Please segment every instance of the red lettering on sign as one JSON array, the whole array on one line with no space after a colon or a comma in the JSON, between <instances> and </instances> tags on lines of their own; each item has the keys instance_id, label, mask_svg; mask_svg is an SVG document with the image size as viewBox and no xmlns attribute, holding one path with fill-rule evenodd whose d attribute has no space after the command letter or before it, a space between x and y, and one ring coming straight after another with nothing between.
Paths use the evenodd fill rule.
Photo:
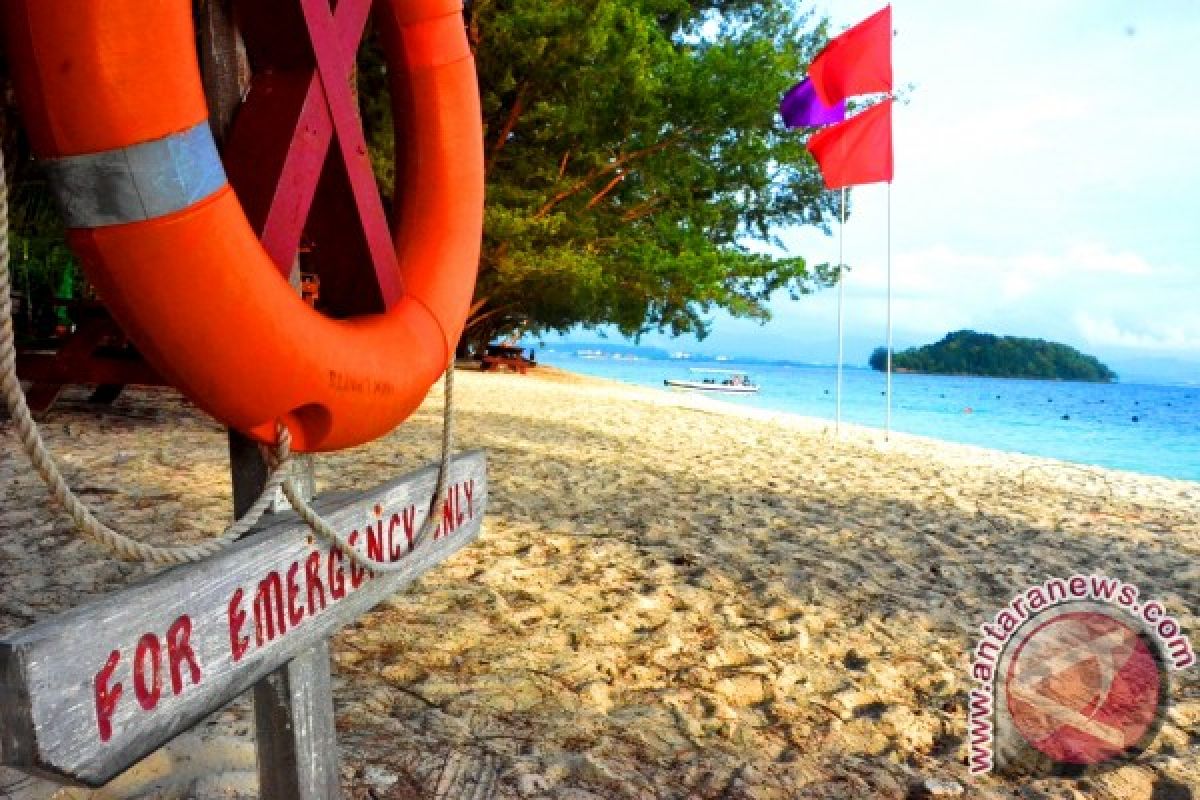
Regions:
<instances>
[{"instance_id":1,"label":"red lettering on sign","mask_svg":"<svg viewBox=\"0 0 1200 800\"><path fill-rule=\"evenodd\" d=\"M101 741L106 742L112 738L112 729L111 720L123 689L122 683L110 683L120 659L120 652L113 649L105 665L97 674L94 681L94 689L97 724Z\"/></svg>"},{"instance_id":2,"label":"red lettering on sign","mask_svg":"<svg viewBox=\"0 0 1200 800\"><path fill-rule=\"evenodd\" d=\"M162 686L160 669L161 665L161 649L157 635L150 633L142 635L136 648L133 667L135 694L142 708L149 711L155 708L161 696ZM151 685L146 686L146 656L150 658Z\"/></svg>"},{"instance_id":3,"label":"red lettering on sign","mask_svg":"<svg viewBox=\"0 0 1200 800\"><path fill-rule=\"evenodd\" d=\"M351 585L352 589L356 589L360 587L366 578L366 569L357 565L354 561L350 561L350 567ZM359 536L358 530L351 533L347 540L348 545L355 546Z\"/></svg>"},{"instance_id":4,"label":"red lettering on sign","mask_svg":"<svg viewBox=\"0 0 1200 800\"><path fill-rule=\"evenodd\" d=\"M201 679L201 671L191 644L192 622L185 614L175 621L167 631L166 638L172 688L174 695L179 695L183 692L182 665L187 663L192 685L198 684Z\"/></svg>"},{"instance_id":5,"label":"red lettering on sign","mask_svg":"<svg viewBox=\"0 0 1200 800\"><path fill-rule=\"evenodd\" d=\"M399 560L404 553L398 543L398 537L395 535L398 528L403 527L403 519L401 515L397 513L393 513L389 521L388 528L388 545L389 557L392 562Z\"/></svg>"},{"instance_id":6,"label":"red lettering on sign","mask_svg":"<svg viewBox=\"0 0 1200 800\"><path fill-rule=\"evenodd\" d=\"M474 495L475 483L473 479L463 483L463 488L467 502L467 516L472 519L474 518L473 495Z\"/></svg>"},{"instance_id":7,"label":"red lettering on sign","mask_svg":"<svg viewBox=\"0 0 1200 800\"><path fill-rule=\"evenodd\" d=\"M320 575L320 568L321 552L313 552L307 557L306 564L307 606L308 613L311 617L317 613L317 604L314 600L314 593L319 599L319 610L323 611L326 607L326 601L324 588ZM329 556L332 560L332 550Z\"/></svg>"},{"instance_id":8,"label":"red lettering on sign","mask_svg":"<svg viewBox=\"0 0 1200 800\"><path fill-rule=\"evenodd\" d=\"M292 627L296 626L303 620L304 612L303 606L297 607L295 604L296 600L301 594L301 590L295 579L300 567L299 562L293 562L287 573L287 593L288 619Z\"/></svg>"},{"instance_id":9,"label":"red lettering on sign","mask_svg":"<svg viewBox=\"0 0 1200 800\"><path fill-rule=\"evenodd\" d=\"M286 622L282 581L279 573L273 571L258 584L253 606L256 634L256 644L260 646L286 633Z\"/></svg>"},{"instance_id":10,"label":"red lettering on sign","mask_svg":"<svg viewBox=\"0 0 1200 800\"><path fill-rule=\"evenodd\" d=\"M328 582L331 599L336 602L346 596L345 579L343 561L344 557L340 548L335 546L330 549L328 564Z\"/></svg>"},{"instance_id":11,"label":"red lettering on sign","mask_svg":"<svg viewBox=\"0 0 1200 800\"><path fill-rule=\"evenodd\" d=\"M402 511L405 536L407 541L408 551L411 552L413 548L416 532L415 527L416 507L411 505Z\"/></svg>"},{"instance_id":12,"label":"red lettering on sign","mask_svg":"<svg viewBox=\"0 0 1200 800\"><path fill-rule=\"evenodd\" d=\"M247 615L241 608L241 602L244 596L243 590L239 587L233 594L228 607L228 617L231 652L234 663L238 662L245 654L249 646L249 637L241 637L241 631Z\"/></svg>"},{"instance_id":13,"label":"red lettering on sign","mask_svg":"<svg viewBox=\"0 0 1200 800\"><path fill-rule=\"evenodd\" d=\"M442 521L435 532L434 536L434 540L446 537L453 533L457 525L457 513L455 507L455 493L453 489L447 492L447 497L443 505L442 512Z\"/></svg>"},{"instance_id":14,"label":"red lettering on sign","mask_svg":"<svg viewBox=\"0 0 1200 800\"><path fill-rule=\"evenodd\" d=\"M382 524L378 525L369 525L366 527L367 537L367 557L373 561L380 562L384 561L384 545L382 528Z\"/></svg>"}]
</instances>

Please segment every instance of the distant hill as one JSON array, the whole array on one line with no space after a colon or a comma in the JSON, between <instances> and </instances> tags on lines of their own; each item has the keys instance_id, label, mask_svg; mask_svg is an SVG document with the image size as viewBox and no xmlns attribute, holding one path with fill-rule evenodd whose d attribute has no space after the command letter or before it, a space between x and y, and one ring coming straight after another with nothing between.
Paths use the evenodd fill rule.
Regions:
<instances>
[{"instance_id":1,"label":"distant hill","mask_svg":"<svg viewBox=\"0 0 1200 800\"><path fill-rule=\"evenodd\" d=\"M562 352L572 352L585 351L610 355L619 354L625 356L636 356L640 358L654 360L664 360L669 358L669 353L662 348L653 346L631 344L622 342L600 341L573 341L569 340L544 343L540 344L532 338L528 338L521 343L529 346L540 347Z\"/></svg>"},{"instance_id":2,"label":"distant hill","mask_svg":"<svg viewBox=\"0 0 1200 800\"><path fill-rule=\"evenodd\" d=\"M778 366L808 368L817 367L830 367L835 365L740 354L714 354L687 348L694 347L694 343L682 341L680 348L669 351L661 347L602 341L577 341L571 340L543 342L528 336L520 342L523 346L541 349L543 353L582 353L588 356L602 355L610 358L631 357L652 361L683 361L695 363L727 363L739 366Z\"/></svg>"},{"instance_id":3,"label":"distant hill","mask_svg":"<svg viewBox=\"0 0 1200 800\"><path fill-rule=\"evenodd\" d=\"M965 330L951 333L939 342L893 354L894 370L923 373L1051 380L1063 380L1107 383L1116 381L1118 375L1094 357L1086 355L1067 345L1036 339L1005 337ZM880 371L886 370L887 350L881 347L875 350L870 358L870 367Z\"/></svg>"}]
</instances>

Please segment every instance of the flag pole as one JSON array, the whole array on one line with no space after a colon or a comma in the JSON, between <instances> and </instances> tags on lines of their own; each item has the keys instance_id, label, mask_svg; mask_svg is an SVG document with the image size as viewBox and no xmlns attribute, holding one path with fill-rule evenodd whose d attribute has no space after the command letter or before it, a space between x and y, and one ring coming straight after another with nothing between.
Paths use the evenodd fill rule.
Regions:
<instances>
[{"instance_id":1,"label":"flag pole","mask_svg":"<svg viewBox=\"0 0 1200 800\"><path fill-rule=\"evenodd\" d=\"M838 306L838 352L836 386L836 414L835 433L840 437L842 414L842 400L844 349L844 229L846 217L846 188L842 186L840 212L841 218L839 232L839 283Z\"/></svg>"},{"instance_id":2,"label":"flag pole","mask_svg":"<svg viewBox=\"0 0 1200 800\"><path fill-rule=\"evenodd\" d=\"M892 422L893 327L892 312L893 293L892 284L892 183L888 180L887 187L887 360L886 395L887 403L885 437L885 441L890 441Z\"/></svg>"}]
</instances>

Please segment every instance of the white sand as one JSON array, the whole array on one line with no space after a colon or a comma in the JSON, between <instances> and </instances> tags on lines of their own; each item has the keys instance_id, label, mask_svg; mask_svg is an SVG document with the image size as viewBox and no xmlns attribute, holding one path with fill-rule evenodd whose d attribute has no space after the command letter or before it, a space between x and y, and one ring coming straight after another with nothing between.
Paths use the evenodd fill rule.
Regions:
<instances>
[{"instance_id":1,"label":"white sand","mask_svg":"<svg viewBox=\"0 0 1200 800\"><path fill-rule=\"evenodd\" d=\"M969 797L1008 797L1016 786L993 779L970 785L962 761L968 662L976 628L1020 589L1050 577L1098 570L1121 578L1164 601L1196 642L1200 600L1200 484L1092 469L897 434L885 447L878 432L855 428L836 442L827 423L541 370L539 376L459 373L460 443L489 450L492 490L487 528L478 543L335 639L335 693L347 797L420 797L477 782L498 797L905 797L914 781L936 777L963 784ZM72 409L53 414L46 429L71 478L103 514L153 538L166 528L197 538L222 526L228 505L224 436L216 426L164 392L137 392L108 412ZM10 631L144 574L82 545L54 514L9 437L0 456L0 631ZM62 792L55 797L228 797L253 795L248 708L239 702L196 735L100 793ZM1026 797L1159 798L1200 792L1200 682L1196 669L1177 675L1173 709L1153 750L1140 764L1079 782L1037 781ZM318 460L321 490L364 488L434 457L439 421L439 389L413 420L384 442ZM47 784L28 783L21 800L52 796ZM17 775L0 770L0 797Z\"/></svg>"}]
</instances>

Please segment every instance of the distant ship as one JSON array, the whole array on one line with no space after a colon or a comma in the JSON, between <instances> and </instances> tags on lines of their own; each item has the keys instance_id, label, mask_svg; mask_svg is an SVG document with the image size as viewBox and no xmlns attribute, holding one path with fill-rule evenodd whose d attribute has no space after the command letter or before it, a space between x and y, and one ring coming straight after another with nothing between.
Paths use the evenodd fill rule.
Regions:
<instances>
[{"instance_id":1,"label":"distant ship","mask_svg":"<svg viewBox=\"0 0 1200 800\"><path fill-rule=\"evenodd\" d=\"M670 359L675 360L688 360L692 358L692 354L688 352L682 351L677 351L670 354Z\"/></svg>"},{"instance_id":2,"label":"distant ship","mask_svg":"<svg viewBox=\"0 0 1200 800\"><path fill-rule=\"evenodd\" d=\"M749 394L758 392L759 388L751 379L747 373L741 371L706 369L692 369L690 372L725 376L724 378L710 377L706 378L685 380L675 379L664 379L664 385L675 390L735 394Z\"/></svg>"}]
</instances>

